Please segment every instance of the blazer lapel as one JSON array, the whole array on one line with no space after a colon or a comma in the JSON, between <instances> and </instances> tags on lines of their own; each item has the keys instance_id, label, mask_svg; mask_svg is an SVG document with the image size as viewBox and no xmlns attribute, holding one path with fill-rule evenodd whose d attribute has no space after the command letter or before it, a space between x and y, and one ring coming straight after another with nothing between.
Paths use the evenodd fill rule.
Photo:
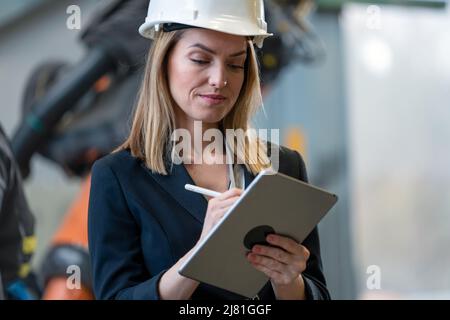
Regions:
<instances>
[{"instance_id":1,"label":"blazer lapel","mask_svg":"<svg viewBox=\"0 0 450 320\"><path fill-rule=\"evenodd\" d=\"M185 190L185 184L195 184L183 164L178 165L174 164L171 172L166 176L158 174L150 174L154 179L163 188L183 207L198 221L203 224L207 208L207 201L203 195Z\"/></svg>"}]
</instances>

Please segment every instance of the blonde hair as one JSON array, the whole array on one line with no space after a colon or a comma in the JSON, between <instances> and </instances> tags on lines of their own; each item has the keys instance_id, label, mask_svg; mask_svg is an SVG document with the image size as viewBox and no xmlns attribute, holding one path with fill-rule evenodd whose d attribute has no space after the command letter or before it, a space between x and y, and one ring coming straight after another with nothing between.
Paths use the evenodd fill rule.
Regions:
<instances>
[{"instance_id":1,"label":"blonde hair","mask_svg":"<svg viewBox=\"0 0 450 320\"><path fill-rule=\"evenodd\" d=\"M174 108L176 104L170 93L167 75L167 58L171 50L182 36L184 30L169 32L160 32L152 45L148 56L143 80L139 92L130 134L124 143L114 151L130 149L131 154L145 162L146 166L152 171L160 174L167 175L166 160L171 148L170 137L175 128L175 117ZM248 55L246 64L244 81L238 98L233 108L223 119L220 126L222 130L233 129L251 130L250 120L262 105L258 64L255 51L252 42L248 39ZM270 167L270 162L267 153L267 148L264 142L254 135L245 135L245 141L236 141L234 151L235 157L239 163L244 163L249 171L255 174L266 168Z\"/></svg>"}]
</instances>

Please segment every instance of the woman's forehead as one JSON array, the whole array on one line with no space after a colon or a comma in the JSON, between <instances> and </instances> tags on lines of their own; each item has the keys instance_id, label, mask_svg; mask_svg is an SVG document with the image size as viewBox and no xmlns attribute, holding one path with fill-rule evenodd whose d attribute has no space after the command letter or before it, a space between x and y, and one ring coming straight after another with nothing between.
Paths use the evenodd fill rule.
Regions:
<instances>
[{"instance_id":1,"label":"woman's forehead","mask_svg":"<svg viewBox=\"0 0 450 320\"><path fill-rule=\"evenodd\" d=\"M221 32L205 29L197 28L185 29L181 40L180 38L180 43L184 49L198 48L207 51L211 51L212 54L221 54L225 53L234 54L242 51L246 51L247 45L247 40L245 36L233 35Z\"/></svg>"}]
</instances>

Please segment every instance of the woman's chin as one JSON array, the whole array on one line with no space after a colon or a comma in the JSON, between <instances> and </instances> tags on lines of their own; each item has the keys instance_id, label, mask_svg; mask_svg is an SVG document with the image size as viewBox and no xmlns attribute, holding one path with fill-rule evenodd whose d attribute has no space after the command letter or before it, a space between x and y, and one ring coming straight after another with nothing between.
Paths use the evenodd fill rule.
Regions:
<instances>
[{"instance_id":1,"label":"woman's chin","mask_svg":"<svg viewBox=\"0 0 450 320\"><path fill-rule=\"evenodd\" d=\"M217 123L221 121L225 116L226 115L221 112L218 111L220 110L216 110L214 111L210 111L198 113L193 117L196 121L201 121L208 124Z\"/></svg>"}]
</instances>

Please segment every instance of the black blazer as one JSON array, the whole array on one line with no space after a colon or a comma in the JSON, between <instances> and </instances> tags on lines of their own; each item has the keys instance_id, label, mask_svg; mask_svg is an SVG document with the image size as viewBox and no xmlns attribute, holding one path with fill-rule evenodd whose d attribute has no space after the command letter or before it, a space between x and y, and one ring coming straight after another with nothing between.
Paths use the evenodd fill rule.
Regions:
<instances>
[{"instance_id":1,"label":"black blazer","mask_svg":"<svg viewBox=\"0 0 450 320\"><path fill-rule=\"evenodd\" d=\"M174 165L171 173L165 176L151 172L143 162L132 156L127 149L107 156L95 162L92 172L88 222L89 244L93 274L93 287L96 298L101 299L159 299L158 282L163 273L172 266L195 245L200 236L208 202L202 195L186 191L183 186L187 183L195 184L183 165ZM303 243L310 251L310 257L305 271L303 275L308 299L329 299L322 268L318 231L315 228ZM297 152L281 147L279 171L307 182L305 166L301 157ZM201 283L192 295L191 299L244 299L244 297L216 287ZM257 296L261 299L276 299L269 280ZM245 169L245 179L246 187L253 180L254 176Z\"/></svg>"}]
</instances>

